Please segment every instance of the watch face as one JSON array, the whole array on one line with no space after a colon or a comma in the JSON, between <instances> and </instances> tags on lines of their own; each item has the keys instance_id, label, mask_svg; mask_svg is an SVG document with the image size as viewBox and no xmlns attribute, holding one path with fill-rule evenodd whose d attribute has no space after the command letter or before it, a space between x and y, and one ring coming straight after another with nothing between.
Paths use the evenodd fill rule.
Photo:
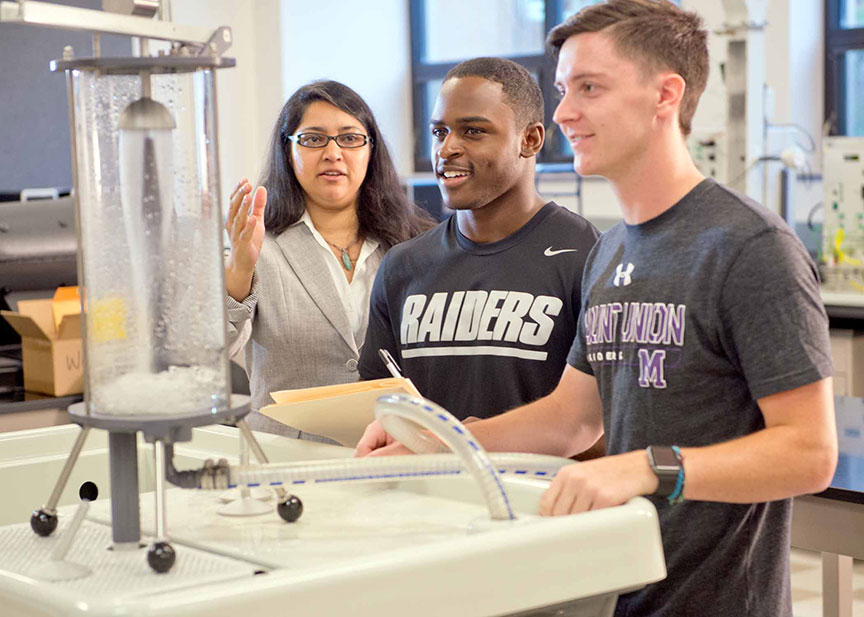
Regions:
<instances>
[{"instance_id":1,"label":"watch face","mask_svg":"<svg viewBox=\"0 0 864 617\"><path fill-rule=\"evenodd\" d=\"M652 448L652 455L655 467L659 469L667 468L676 469L679 467L680 463L674 451L670 448Z\"/></svg>"}]
</instances>

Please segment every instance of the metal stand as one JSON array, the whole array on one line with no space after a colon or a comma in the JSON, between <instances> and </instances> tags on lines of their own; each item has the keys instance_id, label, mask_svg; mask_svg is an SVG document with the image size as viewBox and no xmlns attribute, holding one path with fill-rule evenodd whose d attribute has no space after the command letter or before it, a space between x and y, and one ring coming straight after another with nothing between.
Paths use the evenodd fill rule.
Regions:
<instances>
[{"instance_id":1,"label":"metal stand","mask_svg":"<svg viewBox=\"0 0 864 617\"><path fill-rule=\"evenodd\" d=\"M140 538L139 488L137 458L137 438L135 433L109 432L109 455L112 515L112 536L115 550L137 550Z\"/></svg>"},{"instance_id":2,"label":"metal stand","mask_svg":"<svg viewBox=\"0 0 864 617\"><path fill-rule=\"evenodd\" d=\"M246 440L259 463L263 465L269 464L269 460L263 450L258 443L247 423L243 419L236 421L236 425L245 440ZM288 495L285 489L278 485L274 490L277 496L279 502L285 501Z\"/></svg>"},{"instance_id":3,"label":"metal stand","mask_svg":"<svg viewBox=\"0 0 864 617\"><path fill-rule=\"evenodd\" d=\"M58 521L56 507L82 449L91 428L99 428L109 431L109 449L112 511L112 536L115 550L137 550L140 546L140 521L137 460L137 433L141 432L145 441L153 443L154 451L156 526L156 538L148 551L147 560L155 572L167 572L173 565L176 556L167 538L167 512L165 498L166 468L165 445L192 440L192 428L220 423L235 424L261 463L267 463L267 458L248 426L242 418L250 412L248 395L232 395L230 408L221 411L203 410L199 413L182 416L116 416L88 413L87 403L77 403L68 408L70 420L82 427L47 503L31 515L31 527L39 536L49 536L56 529ZM277 493L283 500L286 492L279 487Z\"/></svg>"},{"instance_id":4,"label":"metal stand","mask_svg":"<svg viewBox=\"0 0 864 617\"><path fill-rule=\"evenodd\" d=\"M272 506L264 502L272 497L273 491L258 486L252 489L248 486L244 485L238 488L230 489L220 496L220 500L225 501L226 505L222 506L218 511L219 515L237 517L255 516L268 513L274 510ZM239 463L241 467L249 466L249 444L241 430L239 434Z\"/></svg>"},{"instance_id":5,"label":"metal stand","mask_svg":"<svg viewBox=\"0 0 864 617\"><path fill-rule=\"evenodd\" d=\"M62 493L65 488L72 470L76 463L90 430L90 427L83 427L79 434L65 463L47 503L31 514L30 524L34 532L43 537L49 536L56 529L58 522L56 507Z\"/></svg>"},{"instance_id":6,"label":"metal stand","mask_svg":"<svg viewBox=\"0 0 864 617\"><path fill-rule=\"evenodd\" d=\"M822 578L823 616L852 617L853 599L853 558L849 556L830 553L822 553Z\"/></svg>"}]
</instances>

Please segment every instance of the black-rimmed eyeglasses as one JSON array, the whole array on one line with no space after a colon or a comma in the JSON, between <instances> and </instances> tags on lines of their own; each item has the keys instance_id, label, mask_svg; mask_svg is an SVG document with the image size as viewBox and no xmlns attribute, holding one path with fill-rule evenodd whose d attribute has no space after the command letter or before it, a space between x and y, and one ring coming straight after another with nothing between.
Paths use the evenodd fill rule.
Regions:
<instances>
[{"instance_id":1,"label":"black-rimmed eyeglasses","mask_svg":"<svg viewBox=\"0 0 864 617\"><path fill-rule=\"evenodd\" d=\"M372 142L372 139L366 135L358 133L348 133L332 136L320 133L308 132L287 136L287 139L301 146L308 148L323 148L327 146L331 140L334 140L339 147L347 149L358 148Z\"/></svg>"}]
</instances>

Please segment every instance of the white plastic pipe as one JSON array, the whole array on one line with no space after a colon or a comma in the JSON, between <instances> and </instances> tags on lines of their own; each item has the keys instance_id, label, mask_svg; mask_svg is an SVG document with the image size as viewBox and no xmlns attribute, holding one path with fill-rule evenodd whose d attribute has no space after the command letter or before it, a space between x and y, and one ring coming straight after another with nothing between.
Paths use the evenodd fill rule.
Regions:
<instances>
[{"instance_id":1,"label":"white plastic pipe","mask_svg":"<svg viewBox=\"0 0 864 617\"><path fill-rule=\"evenodd\" d=\"M491 518L495 520L506 520L515 518L503 485L485 450L462 423L442 407L428 400L401 394L395 394L380 397L375 408L376 417L386 431L413 451L423 452L437 446L430 438L419 431L418 426L428 429L457 455L465 468L469 470L478 483L487 502Z\"/></svg>"},{"instance_id":2,"label":"white plastic pipe","mask_svg":"<svg viewBox=\"0 0 864 617\"><path fill-rule=\"evenodd\" d=\"M570 459L541 455L504 453L488 455L461 422L441 407L425 400L403 395L390 395L380 398L376 410L376 415L389 432L404 444L411 444L421 449L438 449L440 443L419 432L417 424L429 429L459 454L420 454L415 456L377 457L357 459L343 459L267 465L253 467L231 466L229 482L231 486L246 485L299 485L334 482L379 482L471 473L478 480L493 519L505 520L514 518L508 499L499 475L504 474L551 480L560 468L573 463Z\"/></svg>"},{"instance_id":3,"label":"white plastic pipe","mask_svg":"<svg viewBox=\"0 0 864 617\"><path fill-rule=\"evenodd\" d=\"M298 485L337 482L381 482L405 479L464 474L467 470L454 454L429 454L406 457L377 457L357 459L336 459L273 464L262 466L230 466L230 486L267 486ZM560 468L574 462L569 459L541 455L510 453L491 453L489 459L498 474L548 480L552 479Z\"/></svg>"}]
</instances>

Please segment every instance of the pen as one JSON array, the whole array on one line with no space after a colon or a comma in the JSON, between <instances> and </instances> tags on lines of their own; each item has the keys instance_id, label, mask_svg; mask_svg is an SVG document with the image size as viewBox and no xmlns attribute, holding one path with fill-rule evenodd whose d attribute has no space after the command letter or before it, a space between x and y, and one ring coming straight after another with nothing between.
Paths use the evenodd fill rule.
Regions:
<instances>
[{"instance_id":1,"label":"pen","mask_svg":"<svg viewBox=\"0 0 864 617\"><path fill-rule=\"evenodd\" d=\"M388 350L382 348L378 350L379 356L392 376L396 378L403 378L399 367Z\"/></svg>"}]
</instances>

